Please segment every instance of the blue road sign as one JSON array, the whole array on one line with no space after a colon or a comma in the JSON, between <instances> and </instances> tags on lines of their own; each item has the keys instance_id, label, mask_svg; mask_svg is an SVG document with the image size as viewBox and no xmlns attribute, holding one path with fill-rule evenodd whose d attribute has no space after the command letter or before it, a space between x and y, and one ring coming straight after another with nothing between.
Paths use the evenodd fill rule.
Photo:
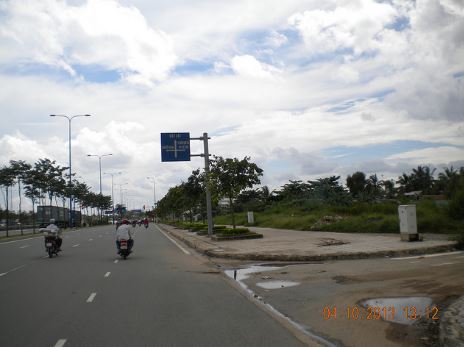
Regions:
<instances>
[{"instance_id":1,"label":"blue road sign","mask_svg":"<svg viewBox=\"0 0 464 347\"><path fill-rule=\"evenodd\" d=\"M179 161L190 161L190 133L161 133L161 156L162 162Z\"/></svg>"}]
</instances>

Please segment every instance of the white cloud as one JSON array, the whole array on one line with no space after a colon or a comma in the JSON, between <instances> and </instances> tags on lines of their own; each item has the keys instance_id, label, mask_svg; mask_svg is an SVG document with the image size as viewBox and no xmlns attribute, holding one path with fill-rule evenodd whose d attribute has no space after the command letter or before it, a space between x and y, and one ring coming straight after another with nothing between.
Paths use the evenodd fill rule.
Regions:
<instances>
[{"instance_id":1,"label":"white cloud","mask_svg":"<svg viewBox=\"0 0 464 347\"><path fill-rule=\"evenodd\" d=\"M280 71L271 65L260 62L254 57L250 55L242 55L233 57L231 61L231 66L234 71L238 74L245 77L260 78L272 78L274 74L278 73Z\"/></svg>"},{"instance_id":2,"label":"white cloud","mask_svg":"<svg viewBox=\"0 0 464 347\"><path fill-rule=\"evenodd\" d=\"M63 1L46 0L42 1L27 0L27 1L9 1L2 4L6 19L0 27L0 39L15 50L15 54L4 54L0 57L3 63L12 63L14 59L24 63L40 63L60 67L75 75L71 65L100 65L107 69L120 71L129 81L148 83L165 79L177 61L171 38L165 33L149 26L144 17L135 7L124 7L114 0L90 0L79 6L72 6Z\"/></svg>"},{"instance_id":3,"label":"white cloud","mask_svg":"<svg viewBox=\"0 0 464 347\"><path fill-rule=\"evenodd\" d=\"M398 13L394 9L389 3L381 3L371 0L360 0L358 1L344 1L343 5L326 10L319 9L306 11L294 14L289 19L289 25L296 27L304 40L308 51L312 54L328 52L334 51L340 49L353 49L356 54L360 54L377 48L377 35L384 29L385 25L392 23Z\"/></svg>"},{"instance_id":4,"label":"white cloud","mask_svg":"<svg viewBox=\"0 0 464 347\"><path fill-rule=\"evenodd\" d=\"M459 161L464 159L464 148L453 147L447 146L441 146L443 147L427 148L419 150L409 151L387 157L385 160L390 162L394 161L399 162L406 162L410 165L433 164L437 164L442 163L445 157L447 162Z\"/></svg>"}]
</instances>

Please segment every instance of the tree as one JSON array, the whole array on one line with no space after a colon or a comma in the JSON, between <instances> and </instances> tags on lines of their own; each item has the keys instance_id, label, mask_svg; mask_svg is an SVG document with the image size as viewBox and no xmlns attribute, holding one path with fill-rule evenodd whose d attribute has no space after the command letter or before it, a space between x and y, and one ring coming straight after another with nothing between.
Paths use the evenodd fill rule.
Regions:
<instances>
[{"instance_id":1,"label":"tree","mask_svg":"<svg viewBox=\"0 0 464 347\"><path fill-rule=\"evenodd\" d=\"M1 186L5 187L6 191L6 199L5 203L6 209L6 235L8 238L9 234L9 187L13 186L15 178L15 174L11 167L5 166L0 169L0 186Z\"/></svg>"},{"instance_id":2,"label":"tree","mask_svg":"<svg viewBox=\"0 0 464 347\"><path fill-rule=\"evenodd\" d=\"M17 180L18 186L19 208L19 221L20 225L21 235L23 235L23 225L21 222L22 205L21 192L21 181L25 181L24 180L27 176L27 172L31 169L31 165L22 160L18 161L10 160L10 167L12 171L12 175L14 175Z\"/></svg>"},{"instance_id":3,"label":"tree","mask_svg":"<svg viewBox=\"0 0 464 347\"><path fill-rule=\"evenodd\" d=\"M415 169L413 169L411 174L404 173L399 177L397 182L400 186L400 191L404 193L404 192L415 191L421 191L425 194L431 194L433 186L435 181L433 177L435 170L428 166L419 166Z\"/></svg>"},{"instance_id":4,"label":"tree","mask_svg":"<svg viewBox=\"0 0 464 347\"><path fill-rule=\"evenodd\" d=\"M352 196L355 198L360 196L364 190L366 186L366 177L364 173L359 171L357 171L350 176L350 175L348 175L346 180L346 184Z\"/></svg>"},{"instance_id":5,"label":"tree","mask_svg":"<svg viewBox=\"0 0 464 347\"><path fill-rule=\"evenodd\" d=\"M33 168L27 171L24 178L24 182L25 186L24 185L25 196L31 200L32 204L33 231L35 234L35 205L39 200L42 197L41 192L37 185L38 179L37 177L38 175L37 171Z\"/></svg>"},{"instance_id":6,"label":"tree","mask_svg":"<svg viewBox=\"0 0 464 347\"><path fill-rule=\"evenodd\" d=\"M348 204L351 200L349 195L343 186L339 182L340 176L332 176L327 178L320 178L315 181L308 181L310 188L310 195L315 199L321 200L326 203L338 205L344 205Z\"/></svg>"},{"instance_id":7,"label":"tree","mask_svg":"<svg viewBox=\"0 0 464 347\"><path fill-rule=\"evenodd\" d=\"M250 162L250 157L245 157L241 160L234 158L225 158L218 156L214 156L214 158L211 162L211 176L212 182L215 186L219 195L228 198L232 219L233 228L236 229L234 207L234 200L241 191L247 188L251 188L256 184L260 183L259 177L262 176L263 170L254 163Z\"/></svg>"},{"instance_id":8,"label":"tree","mask_svg":"<svg viewBox=\"0 0 464 347\"><path fill-rule=\"evenodd\" d=\"M366 182L365 191L366 198L370 200L375 199L381 196L381 183L378 179L377 175L375 174L374 174L370 176L369 177Z\"/></svg>"}]
</instances>

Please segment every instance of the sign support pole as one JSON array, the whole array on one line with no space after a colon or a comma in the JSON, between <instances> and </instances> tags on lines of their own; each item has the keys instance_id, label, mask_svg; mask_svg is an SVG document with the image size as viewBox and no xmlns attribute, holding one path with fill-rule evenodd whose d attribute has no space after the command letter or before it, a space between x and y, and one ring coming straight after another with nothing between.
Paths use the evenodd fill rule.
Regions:
<instances>
[{"instance_id":1,"label":"sign support pole","mask_svg":"<svg viewBox=\"0 0 464 347\"><path fill-rule=\"evenodd\" d=\"M204 148L205 168L205 180L206 202L207 208L208 230L208 235L211 237L213 233L213 227L212 206L211 200L210 181L209 177L210 173L209 158L208 139L208 133L203 133Z\"/></svg>"},{"instance_id":2,"label":"sign support pole","mask_svg":"<svg viewBox=\"0 0 464 347\"><path fill-rule=\"evenodd\" d=\"M210 178L209 149L208 148L208 133L204 132L202 137L194 138L190 137L190 133L182 132L184 133L161 133L161 158L162 162L183 161L190 161L191 157L205 157L205 187L208 225L208 235L211 237L213 233L213 226L212 205L211 201ZM204 154L190 154L190 140L203 140L204 146Z\"/></svg>"}]
</instances>

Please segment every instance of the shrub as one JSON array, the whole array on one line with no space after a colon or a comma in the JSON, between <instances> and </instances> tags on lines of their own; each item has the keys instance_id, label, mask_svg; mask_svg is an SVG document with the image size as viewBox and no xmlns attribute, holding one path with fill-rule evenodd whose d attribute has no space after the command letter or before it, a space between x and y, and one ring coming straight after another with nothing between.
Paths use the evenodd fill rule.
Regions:
<instances>
[{"instance_id":1,"label":"shrub","mask_svg":"<svg viewBox=\"0 0 464 347\"><path fill-rule=\"evenodd\" d=\"M460 191L455 194L449 205L449 214L452 218L457 219L464 219L464 189L460 189Z\"/></svg>"}]
</instances>

